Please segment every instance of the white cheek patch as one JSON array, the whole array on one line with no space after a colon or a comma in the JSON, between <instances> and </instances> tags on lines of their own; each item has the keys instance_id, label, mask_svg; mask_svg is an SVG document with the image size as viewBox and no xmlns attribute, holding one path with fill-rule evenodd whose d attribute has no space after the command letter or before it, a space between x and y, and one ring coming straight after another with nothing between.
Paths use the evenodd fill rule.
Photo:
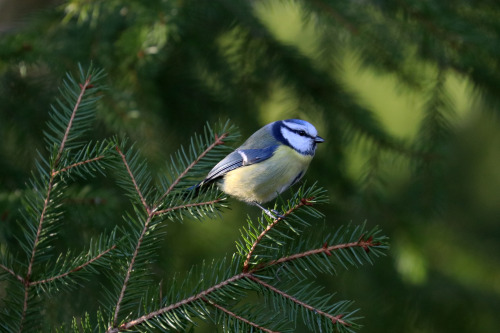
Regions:
<instances>
[{"instance_id":1,"label":"white cheek patch","mask_svg":"<svg viewBox=\"0 0 500 333\"><path fill-rule=\"evenodd\" d=\"M311 150L311 139L307 137L301 136L296 133L291 131L285 127L281 127L281 133L286 140L287 140L291 147L300 152L304 154Z\"/></svg>"}]
</instances>

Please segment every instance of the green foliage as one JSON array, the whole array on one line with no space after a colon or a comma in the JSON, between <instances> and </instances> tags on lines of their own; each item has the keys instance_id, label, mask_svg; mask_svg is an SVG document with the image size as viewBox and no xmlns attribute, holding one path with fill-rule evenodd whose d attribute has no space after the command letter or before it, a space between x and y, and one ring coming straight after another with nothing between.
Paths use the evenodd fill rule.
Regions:
<instances>
[{"instance_id":1,"label":"green foliage","mask_svg":"<svg viewBox=\"0 0 500 333\"><path fill-rule=\"evenodd\" d=\"M67 252L58 254L54 253L54 243L63 220L62 202L67 178L60 176L66 172L70 173L72 178L89 176L101 172L104 165L101 160L105 158L109 144L79 144L74 141L83 135L90 126L95 112L97 99L95 95L99 90L90 85L90 77L97 81L101 78L102 72L91 68L85 73L81 67L79 80L68 75L61 93L65 101L52 108L51 119L47 124L54 134L46 134L48 158L41 153L28 184L29 188L24 194L18 225L24 238L18 238L18 254L5 247L2 259L2 268L10 274L6 276L10 288L5 303L10 306L1 312L6 331L36 330L43 326L43 321L39 317L44 298L52 294L71 290L79 283L95 273L98 267L106 267L109 263L107 254L116 247L115 230L107 234L96 235L98 239L91 241L88 250L84 250L80 253ZM93 167L85 167L86 163L93 163ZM82 111L83 115L77 114L77 110Z\"/></svg>"},{"instance_id":2,"label":"green foliage","mask_svg":"<svg viewBox=\"0 0 500 333\"><path fill-rule=\"evenodd\" d=\"M280 254L280 249L287 244L286 240L292 240L302 234L302 230L311 227L311 224L305 219L300 216L301 215L316 219L324 216L312 206L312 203L316 204L326 203L327 199L326 194L324 190L314 185L310 187L302 187L297 190L291 198L280 207L280 212L290 212L285 220L274 227L269 229L264 238L261 239L262 230L266 230L273 222L269 216L264 216L258 219L256 223L250 218L247 219L248 226L240 231L243 239L237 243L238 252L242 257L246 258L249 253L253 253L254 261L247 263L255 265L262 259L267 260L276 257ZM300 215L294 213L296 206L301 206ZM258 243L258 247L254 248L254 243ZM307 202L303 200L307 197ZM305 203L311 203L310 205Z\"/></svg>"},{"instance_id":3,"label":"green foliage","mask_svg":"<svg viewBox=\"0 0 500 333\"><path fill-rule=\"evenodd\" d=\"M378 224L392 238L391 255L375 264L353 269L378 255L377 249L343 249L266 268L258 273L266 283L303 297L325 311L344 304L354 322L348 329L363 332L495 331L498 327L496 310L500 307L498 280L499 238L500 139L499 108L500 10L498 2L461 0L450 2L406 0L341 1L323 0L247 1L67 0L19 19L7 17L13 8L34 8L20 0L0 7L0 265L1 331L18 331L26 293L22 278L35 282L71 271L115 245L115 249L70 275L28 287L26 330L50 327L65 332L73 323L75 330L104 332L115 319L115 308L139 240L143 237L118 314L119 323L177 302L176 291L169 286L174 271L178 282L193 280L216 266L225 278L282 257L366 235ZM248 258L252 245L272 222L255 216L255 209L224 198L214 186L196 197L185 190L202 179L208 169L241 140L226 118L239 126L244 138L269 121L300 117L313 123L327 142L320 146L306 177L328 191L329 205L302 206L266 232ZM232 288L219 296L233 312L279 331L306 331L315 319L308 310L289 311L288 298L273 298L273 293L255 281L241 280L249 289ZM227 330L252 328L213 305L198 299L192 306L165 313L160 325L178 325L187 331L212 332L226 324ZM318 205L324 196L318 187L299 186L279 200L275 208L288 210L302 198L296 191L314 191ZM89 73L94 87L86 90L73 126L60 150L73 107ZM232 137L224 145L216 145L181 178L182 172L226 130ZM64 74L90 62L105 71L81 70L74 77ZM325 304L311 296L321 287L320 295L336 295ZM248 302L229 302L231 293L247 297ZM135 186L117 146L137 181ZM208 275L208 282L218 283L224 280ZM274 310L281 306L287 310L283 317ZM366 220L365 229L355 229L358 222ZM43 321L34 309L44 307ZM42 214L44 219L37 243L36 238ZM319 282L308 288L302 279ZM356 299L355 306L345 302L340 299Z\"/></svg>"},{"instance_id":4,"label":"green foliage","mask_svg":"<svg viewBox=\"0 0 500 333\"><path fill-rule=\"evenodd\" d=\"M79 80L68 75L61 91L65 101L52 109L49 125L54 134L47 136L49 160L39 153L40 161L30 183L31 187L23 202L24 212L19 224L25 237L19 248L21 255L6 247L1 259L2 280L9 285L2 312L2 328L7 332L27 332L53 329L58 325L44 317L42 309L47 300L62 293L73 294L83 292L81 285L101 272L105 274L107 283L95 314L76 314L71 325L75 332L107 331L116 332L132 330L149 331L187 331L196 325L196 319L212 322L227 332L254 331L295 331L295 322L300 319L314 332L328 331L353 332L359 325L348 301L336 301L306 278L317 272L335 274L334 262L345 267L371 261L371 256L381 254L386 248L385 239L374 232L365 232L363 226L352 230L339 228L334 236L328 236L320 241L302 236L312 227L310 220L324 217L313 205L326 202L325 190L314 186L301 186L281 208L283 216L276 219L261 218L256 225L249 219L248 228L242 230L243 241L238 244L239 251L230 261L223 258L190 270L185 277L169 279L166 289L155 283L155 275L152 269L158 259L159 244L165 239L166 220L182 220L187 214L200 219L216 216L224 199L213 187L196 198L186 186L194 179L206 174L215 162L224 157L230 149L225 145L239 138L227 121L213 128L207 125L203 135L195 135L186 151L183 147L172 156L168 174L155 183L145 160L134 147L128 147L126 140L112 139L95 144L76 141L89 129L95 111L101 71L90 68L86 73L81 67ZM102 174L106 176L110 170L130 200L130 210L124 211L122 223L114 226L112 232L98 234L85 250L76 253L53 245L55 236L65 225L63 210L66 186L77 179ZM57 331L67 331L63 324Z\"/></svg>"}]
</instances>

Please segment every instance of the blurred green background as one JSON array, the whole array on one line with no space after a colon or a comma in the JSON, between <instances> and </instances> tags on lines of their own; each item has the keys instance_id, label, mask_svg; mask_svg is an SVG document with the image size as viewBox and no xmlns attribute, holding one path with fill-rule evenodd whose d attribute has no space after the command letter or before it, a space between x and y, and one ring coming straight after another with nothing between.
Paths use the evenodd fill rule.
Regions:
<instances>
[{"instance_id":1,"label":"blurred green background","mask_svg":"<svg viewBox=\"0 0 500 333\"><path fill-rule=\"evenodd\" d=\"M105 69L107 90L100 103L95 128L89 138L94 140L117 134L129 136L149 161L154 174L162 171L170 156L207 122L230 119L246 137L268 122L289 118L303 118L313 123L327 142L320 146L305 179L315 181L328 190L331 203L320 208L326 215L324 223L334 226L367 221L369 226L380 225L392 244L388 256L377 260L374 266L340 271L338 276L319 277L329 292L337 292L337 299L353 299L363 318L361 332L497 332L500 322L500 119L500 4L496 1L455 1L448 4L434 1L253 1L73 0L38 2L37 6L11 1L0 1L0 251L16 252L20 200L39 150L44 153L43 130L65 71L76 72L78 63ZM259 216L258 209L230 200L231 210L225 211L220 219L169 224L155 271L158 281L165 280L175 272L183 272L199 262L233 253L246 215ZM75 183L68 188L67 211L58 247L79 249L100 232L120 223L128 202L110 177ZM86 311L95 312L102 283L98 278L83 285L80 291L55 297L47 307L47 319L61 324ZM196 332L213 332L215 328L204 323ZM0 284L0 305L5 290Z\"/></svg>"}]
</instances>

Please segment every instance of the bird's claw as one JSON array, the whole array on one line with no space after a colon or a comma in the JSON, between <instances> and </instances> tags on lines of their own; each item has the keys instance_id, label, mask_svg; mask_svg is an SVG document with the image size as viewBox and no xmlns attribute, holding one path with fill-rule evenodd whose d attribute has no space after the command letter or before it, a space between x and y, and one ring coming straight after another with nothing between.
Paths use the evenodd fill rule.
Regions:
<instances>
[{"instance_id":1,"label":"bird's claw","mask_svg":"<svg viewBox=\"0 0 500 333\"><path fill-rule=\"evenodd\" d=\"M274 218L278 217L276 218L284 218L285 216L281 214L277 211L277 210L273 209L268 210L276 217Z\"/></svg>"},{"instance_id":2,"label":"bird's claw","mask_svg":"<svg viewBox=\"0 0 500 333\"><path fill-rule=\"evenodd\" d=\"M283 219L285 216L279 213L277 210L273 209L270 210L265 208L261 205L259 203L255 202L255 205L259 207L264 213L274 220L281 219Z\"/></svg>"}]
</instances>

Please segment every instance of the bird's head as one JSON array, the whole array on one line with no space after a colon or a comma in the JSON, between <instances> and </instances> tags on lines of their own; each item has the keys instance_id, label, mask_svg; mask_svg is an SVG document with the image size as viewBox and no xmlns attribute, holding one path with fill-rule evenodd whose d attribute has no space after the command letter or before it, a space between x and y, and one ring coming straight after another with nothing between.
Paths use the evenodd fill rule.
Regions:
<instances>
[{"instance_id":1,"label":"bird's head","mask_svg":"<svg viewBox=\"0 0 500 333\"><path fill-rule=\"evenodd\" d=\"M298 119L287 119L275 123L274 132L278 140L304 155L314 155L318 143L324 142L324 139L319 136L316 129L313 125L306 121Z\"/></svg>"}]
</instances>

